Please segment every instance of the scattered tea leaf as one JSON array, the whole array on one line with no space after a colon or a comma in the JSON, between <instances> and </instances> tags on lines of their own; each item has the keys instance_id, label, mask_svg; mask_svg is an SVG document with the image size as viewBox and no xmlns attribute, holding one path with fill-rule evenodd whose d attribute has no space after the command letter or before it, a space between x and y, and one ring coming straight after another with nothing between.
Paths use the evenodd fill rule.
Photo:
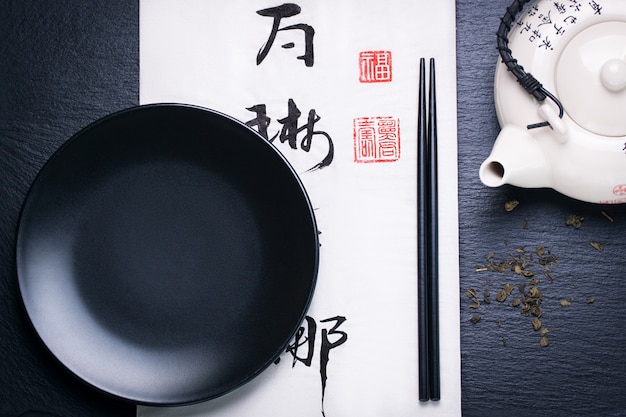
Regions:
<instances>
[{"instance_id":1,"label":"scattered tea leaf","mask_svg":"<svg viewBox=\"0 0 626 417\"><path fill-rule=\"evenodd\" d=\"M476 298L477 296L476 289L474 288L468 288L470 289L466 290L466 294L468 298Z\"/></svg>"},{"instance_id":2,"label":"scattered tea leaf","mask_svg":"<svg viewBox=\"0 0 626 417\"><path fill-rule=\"evenodd\" d=\"M564 299L560 301L560 305L564 307L572 305L571 304L571 302L567 300Z\"/></svg>"},{"instance_id":3,"label":"scattered tea leaf","mask_svg":"<svg viewBox=\"0 0 626 417\"><path fill-rule=\"evenodd\" d=\"M604 246L605 245L597 242L592 242L594 241L590 242L590 245L598 251L602 253Z\"/></svg>"},{"instance_id":4,"label":"scattered tea leaf","mask_svg":"<svg viewBox=\"0 0 626 417\"><path fill-rule=\"evenodd\" d=\"M549 341L547 337L546 336L542 336L540 340L540 346L543 347L547 347L549 345Z\"/></svg>"},{"instance_id":5,"label":"scattered tea leaf","mask_svg":"<svg viewBox=\"0 0 626 417\"><path fill-rule=\"evenodd\" d=\"M595 302L595 297L590 297L586 298L586 304L591 304Z\"/></svg>"},{"instance_id":6,"label":"scattered tea leaf","mask_svg":"<svg viewBox=\"0 0 626 417\"><path fill-rule=\"evenodd\" d=\"M512 292L514 288L515 290L515 285L511 284L506 284L501 288L507 293L505 294L510 295Z\"/></svg>"},{"instance_id":7,"label":"scattered tea leaf","mask_svg":"<svg viewBox=\"0 0 626 417\"><path fill-rule=\"evenodd\" d=\"M474 315L470 318L470 322L473 324L474 324L478 323L481 319L481 316L479 315Z\"/></svg>"},{"instance_id":8,"label":"scattered tea leaf","mask_svg":"<svg viewBox=\"0 0 626 417\"><path fill-rule=\"evenodd\" d=\"M519 201L517 200L510 200L505 202L505 206L504 206L506 211L509 212L513 211L519 204Z\"/></svg>"},{"instance_id":9,"label":"scattered tea leaf","mask_svg":"<svg viewBox=\"0 0 626 417\"><path fill-rule=\"evenodd\" d=\"M534 305L530 307L530 312L533 316L537 317L541 317L542 315L542 309L541 307L537 305Z\"/></svg>"},{"instance_id":10,"label":"scattered tea leaf","mask_svg":"<svg viewBox=\"0 0 626 417\"><path fill-rule=\"evenodd\" d=\"M489 290L490 289L485 289L483 295L484 296L483 301L486 304L490 304L491 302L491 294Z\"/></svg>"},{"instance_id":11,"label":"scattered tea leaf","mask_svg":"<svg viewBox=\"0 0 626 417\"><path fill-rule=\"evenodd\" d=\"M525 219L524 219L522 224L522 228L524 229L528 229L528 221Z\"/></svg>"},{"instance_id":12,"label":"scattered tea leaf","mask_svg":"<svg viewBox=\"0 0 626 417\"><path fill-rule=\"evenodd\" d=\"M551 273L558 262L557 256L544 246L538 246L534 249L523 247L515 248L504 257L499 259L495 252L489 252L485 258L487 263L476 267L477 272L486 272L509 273L518 282L503 283L498 291L493 296L500 304L508 300L507 306L517 308L525 316L529 317L534 331L539 333L542 338L541 344L547 346L549 341L545 337L549 331L542 325L543 314L542 305L544 297L541 285L542 281L537 276L537 269L542 270L549 282L556 281ZM482 300L478 301L478 292L475 288L465 292L472 301L471 307L479 311L483 304L489 304L492 298L492 291L488 288L484 288ZM483 285L487 286L493 283L491 278L484 280ZM495 323L498 327L502 326L502 322L496 319ZM517 289L515 297L511 294Z\"/></svg>"},{"instance_id":13,"label":"scattered tea leaf","mask_svg":"<svg viewBox=\"0 0 626 417\"><path fill-rule=\"evenodd\" d=\"M565 223L567 226L571 226L575 228L576 229L580 228L584 219L584 217L578 215L572 214L566 219Z\"/></svg>"},{"instance_id":14,"label":"scattered tea leaf","mask_svg":"<svg viewBox=\"0 0 626 417\"><path fill-rule=\"evenodd\" d=\"M601 214L608 220L612 223L614 222L614 219L608 214L604 211L601 211Z\"/></svg>"}]
</instances>

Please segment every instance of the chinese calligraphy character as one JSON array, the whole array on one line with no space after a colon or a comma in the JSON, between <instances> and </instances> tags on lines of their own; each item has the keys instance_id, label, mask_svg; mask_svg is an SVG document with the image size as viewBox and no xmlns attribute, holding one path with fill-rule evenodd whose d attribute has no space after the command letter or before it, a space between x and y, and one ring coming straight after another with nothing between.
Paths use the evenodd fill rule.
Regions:
<instances>
[{"instance_id":1,"label":"chinese calligraphy character","mask_svg":"<svg viewBox=\"0 0 626 417\"><path fill-rule=\"evenodd\" d=\"M246 109L255 113L256 117L245 124L250 127L257 127L259 134L272 143L278 136L281 143L287 142L291 149L298 149L298 135L304 132L304 136L300 142L299 146L302 151L309 152L313 144L313 137L323 137L327 143L328 147L327 153L323 159L308 170L311 171L323 168L330 165L334 158L334 145L331 136L324 131L315 130L315 125L321 118L314 109L309 110L307 118L307 123L303 126L299 126L299 119L302 114L293 99L288 99L288 113L286 117L276 121L283 125L279 133L270 138L268 134L268 128L272 120L267 116L265 104L258 104Z\"/></svg>"},{"instance_id":2,"label":"chinese calligraphy character","mask_svg":"<svg viewBox=\"0 0 626 417\"><path fill-rule=\"evenodd\" d=\"M602 7L600 4L595 1L590 1L589 4L592 8L594 10L594 14L601 15Z\"/></svg>"},{"instance_id":3,"label":"chinese calligraphy character","mask_svg":"<svg viewBox=\"0 0 626 417\"><path fill-rule=\"evenodd\" d=\"M286 3L279 6L258 10L256 13L262 16L273 18L272 28L268 39L258 53L256 62L258 66L263 61L268 54L274 42L279 31L296 30L301 30L304 32L305 46L305 51L303 55L297 57L297 59L304 60L305 66L310 67L314 65L313 39L315 32L314 28L308 25L300 23L280 28L281 19L288 18L297 15L301 12L300 6L292 3ZM295 46L292 41L281 46L285 49L289 49Z\"/></svg>"},{"instance_id":4,"label":"chinese calligraphy character","mask_svg":"<svg viewBox=\"0 0 626 417\"><path fill-rule=\"evenodd\" d=\"M529 38L529 41L534 42L537 38L541 39L542 36L540 31L536 29L534 30L533 30L532 34Z\"/></svg>"},{"instance_id":5,"label":"chinese calligraphy character","mask_svg":"<svg viewBox=\"0 0 626 417\"><path fill-rule=\"evenodd\" d=\"M531 30L532 26L530 23L525 23L523 28L520 30L520 34L524 32L529 31Z\"/></svg>"},{"instance_id":6,"label":"chinese calligraphy character","mask_svg":"<svg viewBox=\"0 0 626 417\"><path fill-rule=\"evenodd\" d=\"M557 24L554 24L555 33L558 35L562 36L565 32L565 28L564 30L563 26L557 26Z\"/></svg>"},{"instance_id":7,"label":"chinese calligraphy character","mask_svg":"<svg viewBox=\"0 0 626 417\"><path fill-rule=\"evenodd\" d=\"M551 15L551 11L547 11L549 12L546 14L540 14L539 17L541 21L541 23L537 26L540 26L553 23L552 22Z\"/></svg>"},{"instance_id":8,"label":"chinese calligraphy character","mask_svg":"<svg viewBox=\"0 0 626 417\"><path fill-rule=\"evenodd\" d=\"M321 331L320 353L320 372L322 392L322 415L324 415L324 399L328 377L328 365L330 357L330 351L345 343L348 339L348 333L337 329L347 320L345 316L336 316L328 319L321 320L320 323L334 323L330 329L324 328ZM307 368L311 366L314 353L317 325L313 318L306 316L305 321L296 333L293 343L288 346L286 351L293 356L292 368L299 362L303 363ZM298 356L298 351L302 346L306 346L307 350L306 356L302 357Z\"/></svg>"},{"instance_id":9,"label":"chinese calligraphy character","mask_svg":"<svg viewBox=\"0 0 626 417\"><path fill-rule=\"evenodd\" d=\"M566 12L566 7L564 3L560 2L554 2L554 6L557 11L561 14L562 14Z\"/></svg>"},{"instance_id":10,"label":"chinese calligraphy character","mask_svg":"<svg viewBox=\"0 0 626 417\"><path fill-rule=\"evenodd\" d=\"M549 40L547 36L542 40L542 41L539 47L548 50L548 49L553 50L554 48L552 45L551 41Z\"/></svg>"},{"instance_id":11,"label":"chinese calligraphy character","mask_svg":"<svg viewBox=\"0 0 626 417\"><path fill-rule=\"evenodd\" d=\"M576 11L580 11L581 9L581 7L580 0L568 0L570 1L570 5L569 7L574 9Z\"/></svg>"}]
</instances>

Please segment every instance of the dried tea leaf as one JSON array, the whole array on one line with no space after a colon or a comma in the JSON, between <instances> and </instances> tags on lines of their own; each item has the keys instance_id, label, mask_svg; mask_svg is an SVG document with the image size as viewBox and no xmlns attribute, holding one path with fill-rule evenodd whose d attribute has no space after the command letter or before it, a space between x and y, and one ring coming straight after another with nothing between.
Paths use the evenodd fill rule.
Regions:
<instances>
[{"instance_id":1,"label":"dried tea leaf","mask_svg":"<svg viewBox=\"0 0 626 417\"><path fill-rule=\"evenodd\" d=\"M528 229L528 221L525 219L524 219L522 224L522 228L524 229Z\"/></svg>"},{"instance_id":2,"label":"dried tea leaf","mask_svg":"<svg viewBox=\"0 0 626 417\"><path fill-rule=\"evenodd\" d=\"M533 286L533 288L532 286L528 292L528 295L532 298L537 299L542 297L542 293L538 288Z\"/></svg>"},{"instance_id":3,"label":"dried tea leaf","mask_svg":"<svg viewBox=\"0 0 626 417\"><path fill-rule=\"evenodd\" d=\"M505 290L500 290L497 294L496 296L496 300L499 302L504 302L506 299L508 295Z\"/></svg>"},{"instance_id":4,"label":"dried tea leaf","mask_svg":"<svg viewBox=\"0 0 626 417\"><path fill-rule=\"evenodd\" d=\"M517 200L510 200L506 202L505 201L505 206L504 206L506 211L509 212L513 211L519 204L519 201Z\"/></svg>"},{"instance_id":5,"label":"dried tea leaf","mask_svg":"<svg viewBox=\"0 0 626 417\"><path fill-rule=\"evenodd\" d=\"M514 298L511 303L510 306L513 307L519 307L521 303L521 300L518 298Z\"/></svg>"},{"instance_id":6,"label":"dried tea leaf","mask_svg":"<svg viewBox=\"0 0 626 417\"><path fill-rule=\"evenodd\" d=\"M560 305L565 307L566 306L570 306L571 304L571 302L567 300L564 299L560 301Z\"/></svg>"},{"instance_id":7,"label":"dried tea leaf","mask_svg":"<svg viewBox=\"0 0 626 417\"><path fill-rule=\"evenodd\" d=\"M602 252L603 248L604 248L604 244L603 244L596 242L590 242L590 245L597 250L597 251Z\"/></svg>"},{"instance_id":8,"label":"dried tea leaf","mask_svg":"<svg viewBox=\"0 0 626 417\"><path fill-rule=\"evenodd\" d=\"M586 303L588 304L591 304L595 302L595 297L589 297L586 299Z\"/></svg>"},{"instance_id":9,"label":"dried tea leaf","mask_svg":"<svg viewBox=\"0 0 626 417\"><path fill-rule=\"evenodd\" d=\"M472 301L474 302L468 306L470 307L468 308L473 309L478 309L480 306L480 301L477 299L475 297Z\"/></svg>"},{"instance_id":10,"label":"dried tea leaf","mask_svg":"<svg viewBox=\"0 0 626 417\"><path fill-rule=\"evenodd\" d=\"M483 302L486 304L490 304L491 302L491 294L489 290L487 289L485 289L483 295L484 297Z\"/></svg>"},{"instance_id":11,"label":"dried tea leaf","mask_svg":"<svg viewBox=\"0 0 626 417\"><path fill-rule=\"evenodd\" d=\"M584 217L578 215L572 214L566 219L565 223L567 226L571 226L577 229L581 227L584 219Z\"/></svg>"},{"instance_id":12,"label":"dried tea leaf","mask_svg":"<svg viewBox=\"0 0 626 417\"><path fill-rule=\"evenodd\" d=\"M613 218L607 213L605 211L601 211L601 214L608 220L612 223L614 222Z\"/></svg>"},{"instance_id":13,"label":"dried tea leaf","mask_svg":"<svg viewBox=\"0 0 626 417\"><path fill-rule=\"evenodd\" d=\"M479 315L474 315L470 318L470 322L473 324L474 324L478 323L481 319L481 316Z\"/></svg>"},{"instance_id":14,"label":"dried tea leaf","mask_svg":"<svg viewBox=\"0 0 626 417\"><path fill-rule=\"evenodd\" d=\"M537 305L533 305L530 309L530 313L534 316L538 318L542 316L542 311L541 307Z\"/></svg>"},{"instance_id":15,"label":"dried tea leaf","mask_svg":"<svg viewBox=\"0 0 626 417\"><path fill-rule=\"evenodd\" d=\"M542 327L539 332L540 336L546 336L549 332L547 328L543 327Z\"/></svg>"},{"instance_id":16,"label":"dried tea leaf","mask_svg":"<svg viewBox=\"0 0 626 417\"><path fill-rule=\"evenodd\" d=\"M540 346L543 347L547 347L549 345L549 341L547 337L546 336L542 336L540 340Z\"/></svg>"},{"instance_id":17,"label":"dried tea leaf","mask_svg":"<svg viewBox=\"0 0 626 417\"><path fill-rule=\"evenodd\" d=\"M515 285L511 284L504 284L506 285L502 286L503 291L505 291L508 297L509 294L510 295L515 288Z\"/></svg>"},{"instance_id":18,"label":"dried tea leaf","mask_svg":"<svg viewBox=\"0 0 626 417\"><path fill-rule=\"evenodd\" d=\"M542 326L542 324L539 318L535 317L532 321L533 328L535 331L539 330Z\"/></svg>"},{"instance_id":19,"label":"dried tea leaf","mask_svg":"<svg viewBox=\"0 0 626 417\"><path fill-rule=\"evenodd\" d=\"M476 298L477 296L476 289L474 288L469 288L466 292L467 297L470 298Z\"/></svg>"}]
</instances>

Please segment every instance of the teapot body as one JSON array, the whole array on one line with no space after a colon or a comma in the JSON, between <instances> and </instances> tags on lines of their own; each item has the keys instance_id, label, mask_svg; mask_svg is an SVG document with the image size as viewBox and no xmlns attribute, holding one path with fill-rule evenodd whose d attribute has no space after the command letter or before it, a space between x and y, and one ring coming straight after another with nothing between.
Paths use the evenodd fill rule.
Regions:
<instances>
[{"instance_id":1,"label":"teapot body","mask_svg":"<svg viewBox=\"0 0 626 417\"><path fill-rule=\"evenodd\" d=\"M571 197L584 201L607 204L626 203L626 0L613 0L582 2L558 2L539 0L527 9L513 25L509 34L509 46L515 59L561 101L565 111L561 119L558 115L558 107L548 100L539 102L524 90L502 62L497 64L494 82L494 100L499 123L502 128L490 156L481 165L479 175L484 184L490 186L506 184L529 188L549 187ZM551 125L529 129L528 126L547 120Z\"/></svg>"}]
</instances>

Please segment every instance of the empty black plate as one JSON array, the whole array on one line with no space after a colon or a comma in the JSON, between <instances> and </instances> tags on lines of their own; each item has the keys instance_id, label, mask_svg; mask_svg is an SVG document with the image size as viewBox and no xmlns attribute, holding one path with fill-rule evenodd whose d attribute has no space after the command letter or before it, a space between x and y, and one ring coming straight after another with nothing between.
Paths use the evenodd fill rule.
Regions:
<instances>
[{"instance_id":1,"label":"empty black plate","mask_svg":"<svg viewBox=\"0 0 626 417\"><path fill-rule=\"evenodd\" d=\"M313 293L319 262L318 234L311 205L301 181L282 155L268 142L240 122L211 110L185 105L158 104L132 108L101 119L75 135L54 154L34 181L23 207L17 238L17 268L22 299L35 329L54 356L81 379L106 392L141 404L162 405L184 404L214 398L244 384L270 365L283 351L303 319Z\"/></svg>"}]
</instances>

